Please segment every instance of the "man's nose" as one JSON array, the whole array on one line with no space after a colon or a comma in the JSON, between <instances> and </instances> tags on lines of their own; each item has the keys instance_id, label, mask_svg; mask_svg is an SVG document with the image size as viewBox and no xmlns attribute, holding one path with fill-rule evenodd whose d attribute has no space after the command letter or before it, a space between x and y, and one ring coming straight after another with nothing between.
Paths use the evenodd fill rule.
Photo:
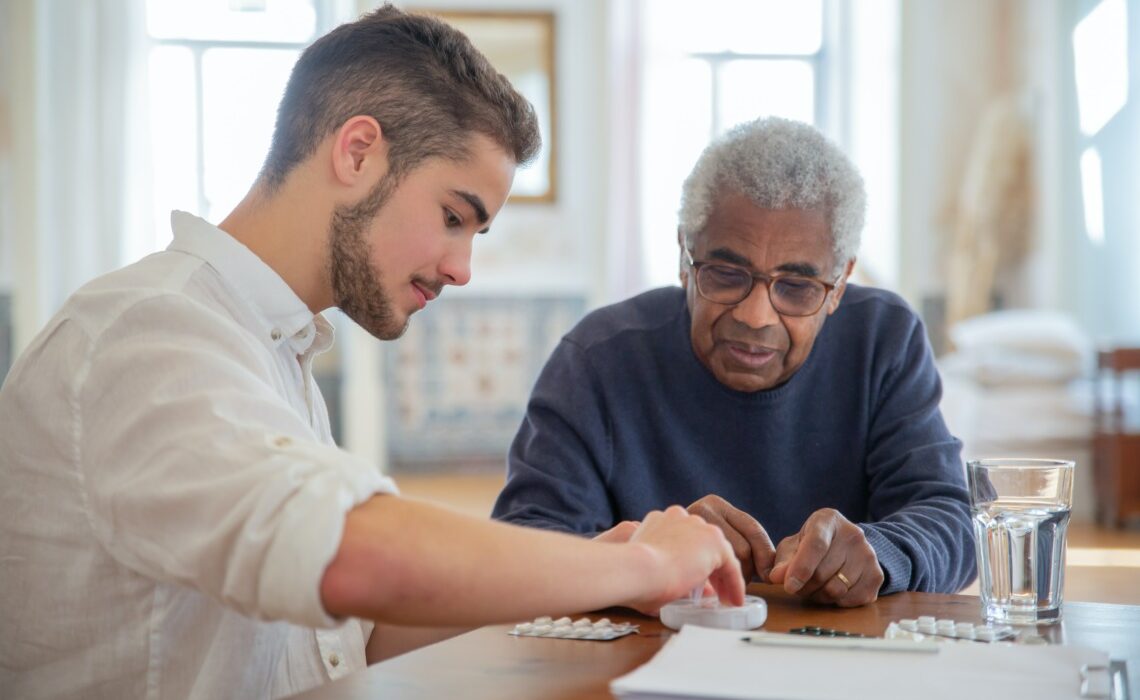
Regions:
<instances>
[{"instance_id":1,"label":"man's nose","mask_svg":"<svg viewBox=\"0 0 1140 700\"><path fill-rule=\"evenodd\" d=\"M438 270L445 283L458 286L466 285L470 281L471 275L471 256L473 236L462 236L457 238L455 243L448 248L444 256L439 263Z\"/></svg>"},{"instance_id":2,"label":"man's nose","mask_svg":"<svg viewBox=\"0 0 1140 700\"><path fill-rule=\"evenodd\" d=\"M780 323L780 316L771 303L770 292L767 284L758 280L747 297L738 303L732 310L732 318L752 328L761 328Z\"/></svg>"}]
</instances>

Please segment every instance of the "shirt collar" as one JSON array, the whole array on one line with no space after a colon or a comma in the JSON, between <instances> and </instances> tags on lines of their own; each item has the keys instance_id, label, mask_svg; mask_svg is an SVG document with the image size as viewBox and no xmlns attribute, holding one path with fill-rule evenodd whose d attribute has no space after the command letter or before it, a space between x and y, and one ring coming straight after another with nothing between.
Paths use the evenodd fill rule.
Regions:
<instances>
[{"instance_id":1,"label":"shirt collar","mask_svg":"<svg viewBox=\"0 0 1140 700\"><path fill-rule=\"evenodd\" d=\"M303 354L311 348L318 352L328 348L332 342L332 325L319 314L315 316L282 277L246 246L226 232L198 217L183 211L172 211L171 221L174 238L167 250L184 252L199 258L216 270L222 278L258 311L267 342L275 347L285 342L289 343L297 354Z\"/></svg>"}]
</instances>

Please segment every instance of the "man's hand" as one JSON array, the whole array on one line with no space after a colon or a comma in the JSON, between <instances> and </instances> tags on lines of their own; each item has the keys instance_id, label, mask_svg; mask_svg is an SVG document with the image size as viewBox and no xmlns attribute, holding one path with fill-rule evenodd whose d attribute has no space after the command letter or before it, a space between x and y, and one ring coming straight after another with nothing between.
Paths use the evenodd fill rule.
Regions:
<instances>
[{"instance_id":1,"label":"man's hand","mask_svg":"<svg viewBox=\"0 0 1140 700\"><path fill-rule=\"evenodd\" d=\"M736 606L743 605L745 583L741 575L739 564L721 530L688 513L679 506L672 506L664 511L653 511L647 515L629 539L629 544L646 546L658 572L653 578L661 583L652 587L642 599L630 602L630 606L644 613L655 615L663 604L688 595L694 587L703 586L707 592L709 584L723 605Z\"/></svg>"},{"instance_id":2,"label":"man's hand","mask_svg":"<svg viewBox=\"0 0 1140 700\"><path fill-rule=\"evenodd\" d=\"M799 533L783 539L777 548L773 567L769 576L771 583L782 583L786 591L818 603L835 604L841 607L855 607L875 601L885 577L875 554L861 529L835 510L829 508L816 511L807 520Z\"/></svg>"},{"instance_id":3,"label":"man's hand","mask_svg":"<svg viewBox=\"0 0 1140 700\"><path fill-rule=\"evenodd\" d=\"M718 495L709 494L687 507L688 513L702 517L705 521L718 527L722 530L740 563L745 581L750 581L754 576L767 582L776 551L768 534L755 518L747 513L736 508Z\"/></svg>"}]
</instances>

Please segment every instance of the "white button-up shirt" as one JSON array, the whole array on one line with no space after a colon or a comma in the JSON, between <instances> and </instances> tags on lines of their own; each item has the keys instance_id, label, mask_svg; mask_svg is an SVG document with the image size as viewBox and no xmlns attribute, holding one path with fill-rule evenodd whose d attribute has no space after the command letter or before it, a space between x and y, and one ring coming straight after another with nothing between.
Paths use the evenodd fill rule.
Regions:
<instances>
[{"instance_id":1,"label":"white button-up shirt","mask_svg":"<svg viewBox=\"0 0 1140 700\"><path fill-rule=\"evenodd\" d=\"M275 697L300 691L363 667L368 622L334 620L322 608L318 585L339 544L347 511L376 493L396 489L375 467L335 447L326 410L311 371L313 358L332 344L332 326L310 310L272 269L230 235L195 217L177 211L172 215L175 237L169 249L87 284L72 297L15 363L0 393L0 695L7 697L171 698Z\"/></svg>"}]
</instances>

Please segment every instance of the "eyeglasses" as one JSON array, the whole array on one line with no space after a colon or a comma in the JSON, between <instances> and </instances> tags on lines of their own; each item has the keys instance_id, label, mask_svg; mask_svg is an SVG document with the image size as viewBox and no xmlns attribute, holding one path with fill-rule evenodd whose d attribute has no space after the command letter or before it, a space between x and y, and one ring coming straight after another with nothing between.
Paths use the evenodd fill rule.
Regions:
<instances>
[{"instance_id":1,"label":"eyeglasses","mask_svg":"<svg viewBox=\"0 0 1140 700\"><path fill-rule=\"evenodd\" d=\"M821 309L828 295L837 285L841 276L831 283L793 273L778 273L772 274L754 273L741 267L726 264L694 261L690 249L684 248L689 264L694 271L697 292L706 300L723 305L735 305L746 299L751 293L757 281L761 281L767 286L770 302L775 310L782 315L800 317L813 315Z\"/></svg>"}]
</instances>

